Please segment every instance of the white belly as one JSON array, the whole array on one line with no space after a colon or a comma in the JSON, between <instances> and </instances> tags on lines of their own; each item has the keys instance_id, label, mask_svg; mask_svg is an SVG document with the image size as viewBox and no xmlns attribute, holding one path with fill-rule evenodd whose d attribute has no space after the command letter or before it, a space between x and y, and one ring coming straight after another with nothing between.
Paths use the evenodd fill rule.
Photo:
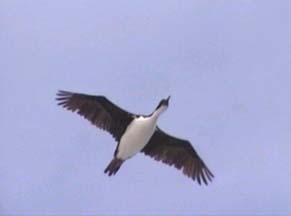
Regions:
<instances>
[{"instance_id":1,"label":"white belly","mask_svg":"<svg viewBox=\"0 0 291 216\"><path fill-rule=\"evenodd\" d=\"M156 128L156 119L154 118L150 118L139 117L139 118L134 120L128 127L125 132L120 141L118 150L117 155L117 157L122 159L124 160L129 158L141 151L148 142L152 136Z\"/></svg>"}]
</instances>

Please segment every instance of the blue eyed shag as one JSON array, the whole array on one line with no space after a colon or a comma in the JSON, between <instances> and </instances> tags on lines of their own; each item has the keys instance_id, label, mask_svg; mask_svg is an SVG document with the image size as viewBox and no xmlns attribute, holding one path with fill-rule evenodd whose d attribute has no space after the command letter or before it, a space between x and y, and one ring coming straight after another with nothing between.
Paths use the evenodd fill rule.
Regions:
<instances>
[{"instance_id":1,"label":"blue eyed shag","mask_svg":"<svg viewBox=\"0 0 291 216\"><path fill-rule=\"evenodd\" d=\"M96 96L65 91L58 91L57 96L58 104L71 111L76 112L97 127L110 133L118 143L112 160L104 171L110 176L116 174L124 161L132 157L139 152L141 152L157 160L181 170L184 174L200 184L203 182L206 184L214 178L214 176L194 149L189 141L185 140L169 135L160 129L157 125L158 118L168 108L170 96L166 99L162 99L154 111L149 115L140 115L131 113L122 109L103 96Z\"/></svg>"}]
</instances>

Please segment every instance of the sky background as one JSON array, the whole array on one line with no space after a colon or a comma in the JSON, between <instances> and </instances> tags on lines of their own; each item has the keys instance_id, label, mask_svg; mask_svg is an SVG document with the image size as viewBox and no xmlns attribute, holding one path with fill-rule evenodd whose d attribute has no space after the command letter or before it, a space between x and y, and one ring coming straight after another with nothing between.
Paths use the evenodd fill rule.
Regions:
<instances>
[{"instance_id":1,"label":"sky background","mask_svg":"<svg viewBox=\"0 0 291 216\"><path fill-rule=\"evenodd\" d=\"M60 215L64 214L162 215L291 215L291 145L291 0L270 1L260 0L184 0L110 1L82 0L71 1L25 0L2 0L0 4L0 129L1 133L0 150L0 215L17 214L37 215L52 214ZM104 95L122 107L132 112L151 113L161 98L172 95L169 110L159 119L159 126L170 134L191 140L192 144L215 175L214 181L208 186L201 186L185 177L178 171L140 154L125 163L115 177L108 178L103 171L112 158L116 144L110 135L94 127L77 115L69 112L56 105L55 94L60 89L91 94Z\"/></svg>"}]
</instances>

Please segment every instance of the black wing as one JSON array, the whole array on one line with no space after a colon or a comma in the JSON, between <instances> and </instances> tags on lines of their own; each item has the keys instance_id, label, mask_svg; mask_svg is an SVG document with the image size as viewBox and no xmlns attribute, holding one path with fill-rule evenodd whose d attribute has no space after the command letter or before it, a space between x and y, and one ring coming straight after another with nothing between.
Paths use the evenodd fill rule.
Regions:
<instances>
[{"instance_id":1,"label":"black wing","mask_svg":"<svg viewBox=\"0 0 291 216\"><path fill-rule=\"evenodd\" d=\"M56 98L59 102L58 104L69 110L73 112L77 111L78 114L82 116L88 120L94 125L101 129L108 131L115 139L115 140L119 141L128 124L132 121L135 115L128 112L120 108L107 99L106 97L102 96L95 96L83 94L75 93L64 91L59 91Z\"/></svg>"},{"instance_id":2,"label":"black wing","mask_svg":"<svg viewBox=\"0 0 291 216\"><path fill-rule=\"evenodd\" d=\"M158 161L161 161L169 165L174 165L178 169L182 169L183 173L187 176L193 179L195 181L196 179L200 185L201 183L201 178L207 186L209 180L210 182L214 176L204 163L192 146L189 141L184 140L168 135L158 128L157 129L147 145L143 148L142 152Z\"/></svg>"}]
</instances>

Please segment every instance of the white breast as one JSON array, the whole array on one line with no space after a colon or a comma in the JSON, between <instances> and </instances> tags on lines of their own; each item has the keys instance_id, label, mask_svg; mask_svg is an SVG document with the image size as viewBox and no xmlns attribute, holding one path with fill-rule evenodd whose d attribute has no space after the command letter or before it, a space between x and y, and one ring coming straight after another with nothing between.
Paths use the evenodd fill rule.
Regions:
<instances>
[{"instance_id":1,"label":"white breast","mask_svg":"<svg viewBox=\"0 0 291 216\"><path fill-rule=\"evenodd\" d=\"M118 150L117 155L117 157L125 160L131 157L137 153L141 151L148 142L152 136L156 128L156 126L157 118L149 117L140 117L136 119L132 121L132 122L127 128L125 132L120 141Z\"/></svg>"}]
</instances>

